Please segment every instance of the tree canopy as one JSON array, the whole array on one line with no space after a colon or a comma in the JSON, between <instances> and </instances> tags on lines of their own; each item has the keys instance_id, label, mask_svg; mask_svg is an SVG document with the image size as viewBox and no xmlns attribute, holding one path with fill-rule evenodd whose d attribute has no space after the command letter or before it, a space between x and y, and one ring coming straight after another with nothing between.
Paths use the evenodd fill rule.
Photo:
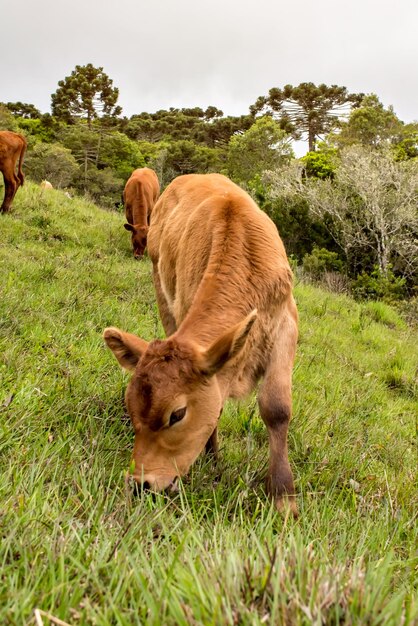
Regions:
<instances>
[{"instance_id":1,"label":"tree canopy","mask_svg":"<svg viewBox=\"0 0 418 626\"><path fill-rule=\"evenodd\" d=\"M32 104L24 103L20 102L12 102L2 103L12 114L22 118L31 119L37 119L41 117L41 112Z\"/></svg>"},{"instance_id":2,"label":"tree canopy","mask_svg":"<svg viewBox=\"0 0 418 626\"><path fill-rule=\"evenodd\" d=\"M274 169L287 162L294 156L289 135L281 129L279 124L268 115L258 119L245 133L232 135L228 149L228 173L235 180L240 183L251 181L254 177L266 170Z\"/></svg>"},{"instance_id":3,"label":"tree canopy","mask_svg":"<svg viewBox=\"0 0 418 626\"><path fill-rule=\"evenodd\" d=\"M336 138L341 147L345 145L360 144L366 146L375 147L386 145L400 132L402 124L394 112L392 106L386 109L375 94L371 94L364 97L361 102L359 107L351 112L348 121L342 123L341 127L341 131Z\"/></svg>"},{"instance_id":4,"label":"tree canopy","mask_svg":"<svg viewBox=\"0 0 418 626\"><path fill-rule=\"evenodd\" d=\"M392 106L385 108L376 94L370 94L364 97L359 107L352 110L348 120L342 123L340 132L331 134L328 139L328 143L336 145L339 149L355 144L377 149L391 148L397 161L407 160L418 156L418 123L404 124L395 113Z\"/></svg>"},{"instance_id":5,"label":"tree canopy","mask_svg":"<svg viewBox=\"0 0 418 626\"><path fill-rule=\"evenodd\" d=\"M199 107L178 109L173 107L167 110L159 110L154 113L143 113L134 115L128 120L122 120L119 127L132 139L140 141L157 142L170 139L176 141L187 140L210 147L217 147L222 144L226 145L233 134L237 132L243 132L249 128L254 121L253 116L249 115L223 117L223 112L212 105L203 110Z\"/></svg>"},{"instance_id":6,"label":"tree canopy","mask_svg":"<svg viewBox=\"0 0 418 626\"><path fill-rule=\"evenodd\" d=\"M119 206L123 187L133 170L146 165L157 172L162 189L175 177L182 174L217 172L225 173L247 190L278 227L287 249L299 261L312 267L335 270L343 264L346 275L351 280L362 272L378 272L378 279L388 284L400 280L405 283L401 293L416 294L416 244L417 232L416 209L416 171L418 159L418 122L406 124L397 117L392 107L385 107L375 94L350 94L343 86L305 83L270 89L267 96L259 98L246 115L226 116L216 106L161 109L122 117L117 103L118 91L103 70L89 65L76 67L70 76L59 82L57 91L52 97L52 115L40 113L35 105L19 102L0 104L0 129L20 131L28 141L26 164L28 175L38 181L46 177L57 187L70 187L70 193L85 193L105 208ZM304 158L294 159L291 140L308 137L310 150Z\"/></svg>"},{"instance_id":7,"label":"tree canopy","mask_svg":"<svg viewBox=\"0 0 418 626\"><path fill-rule=\"evenodd\" d=\"M270 89L268 95L259 97L254 105L249 108L252 114L267 113L280 120L282 127L292 133L294 138L298 139L307 137L309 145L309 151L314 151L317 139L335 128L340 117L348 112L352 106L358 105L362 98L363 94L349 94L346 87L335 85L328 86L324 84L316 86L313 82L302 83L295 87L291 85L285 85L283 89L277 88Z\"/></svg>"},{"instance_id":8,"label":"tree canopy","mask_svg":"<svg viewBox=\"0 0 418 626\"><path fill-rule=\"evenodd\" d=\"M74 122L76 118L85 118L90 129L94 120L106 116L114 117L120 115L122 111L121 107L116 104L119 96L119 90L113 86L113 82L104 72L102 67L96 68L91 64L83 66L77 65L71 74L63 80L59 81L57 91L51 96L52 106L52 115L68 123Z\"/></svg>"}]
</instances>

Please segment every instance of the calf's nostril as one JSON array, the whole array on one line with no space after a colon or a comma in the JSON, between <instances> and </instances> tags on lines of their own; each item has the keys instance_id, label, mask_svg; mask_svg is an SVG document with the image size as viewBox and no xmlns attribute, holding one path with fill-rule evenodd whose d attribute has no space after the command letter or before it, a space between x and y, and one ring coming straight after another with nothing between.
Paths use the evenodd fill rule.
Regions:
<instances>
[{"instance_id":1,"label":"calf's nostril","mask_svg":"<svg viewBox=\"0 0 418 626\"><path fill-rule=\"evenodd\" d=\"M136 479L133 483L132 487L133 495L136 496L140 497L143 492L151 491L151 486L149 482L145 481L143 483L137 482Z\"/></svg>"}]
</instances>

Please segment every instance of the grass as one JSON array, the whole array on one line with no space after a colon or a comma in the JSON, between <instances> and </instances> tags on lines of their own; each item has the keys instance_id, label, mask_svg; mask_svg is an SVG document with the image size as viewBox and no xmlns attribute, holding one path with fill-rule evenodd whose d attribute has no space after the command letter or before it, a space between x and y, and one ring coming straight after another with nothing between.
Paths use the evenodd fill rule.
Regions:
<instances>
[{"instance_id":1,"label":"grass","mask_svg":"<svg viewBox=\"0 0 418 626\"><path fill-rule=\"evenodd\" d=\"M100 337L105 326L116 325L149 339L163 335L155 303L148 261L134 262L120 213L106 212L80 199L70 200L58 191L44 192L29 183L17 193L13 213L1 216L0 267L0 461L0 624L34 624L37 608L72 625L190 624L381 625L418 624L417 584L418 580L417 403L417 337L392 308L371 303L363 305L300 283L295 288L302 328L294 377L294 415L290 435L290 456L297 484L300 519L281 518L272 508L262 488L267 461L267 437L253 397L242 403L228 405L221 423L221 458L218 468L202 455L182 483L178 495L133 498L124 488L124 473L129 466L133 435L122 401L126 379Z\"/></svg>"}]
</instances>

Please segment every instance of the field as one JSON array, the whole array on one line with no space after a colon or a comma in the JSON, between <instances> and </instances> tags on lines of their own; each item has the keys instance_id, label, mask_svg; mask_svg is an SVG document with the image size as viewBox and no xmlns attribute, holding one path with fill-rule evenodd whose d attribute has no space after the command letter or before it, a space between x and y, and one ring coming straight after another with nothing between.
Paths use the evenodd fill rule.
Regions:
<instances>
[{"instance_id":1,"label":"field","mask_svg":"<svg viewBox=\"0 0 418 626\"><path fill-rule=\"evenodd\" d=\"M129 465L134 436L121 399L127 379L100 336L107 325L115 325L150 339L163 336L154 297L149 260L134 261L121 214L103 211L83 200L67 198L59 191L44 192L28 182L17 194L12 214L0 216L0 459L0 624L35 624L35 608L71 624L236 625L418 625L417 373L418 337L394 309L380 303L360 303L301 283L295 289L302 327L294 377L294 415L290 432L290 457L298 491L299 519L278 516L262 489L268 450L266 431L258 415L255 397L227 407L221 419L219 465L202 456L182 483L178 494L134 497L124 489L124 474ZM42 615L45 626L55 622Z\"/></svg>"}]
</instances>

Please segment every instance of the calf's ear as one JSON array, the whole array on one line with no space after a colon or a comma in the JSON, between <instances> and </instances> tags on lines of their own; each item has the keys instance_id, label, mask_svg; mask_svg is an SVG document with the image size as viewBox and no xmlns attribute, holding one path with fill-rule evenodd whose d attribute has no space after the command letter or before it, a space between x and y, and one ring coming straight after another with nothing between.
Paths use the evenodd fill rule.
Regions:
<instances>
[{"instance_id":1,"label":"calf's ear","mask_svg":"<svg viewBox=\"0 0 418 626\"><path fill-rule=\"evenodd\" d=\"M255 308L246 318L234 326L220 337L205 350L201 356L201 370L210 375L215 375L227 362L238 354L244 346L248 335L257 316L257 311Z\"/></svg>"},{"instance_id":2,"label":"calf's ear","mask_svg":"<svg viewBox=\"0 0 418 626\"><path fill-rule=\"evenodd\" d=\"M121 366L128 371L133 371L148 346L148 342L130 333L125 332L115 327L109 327L104 330L103 336L107 345L114 354Z\"/></svg>"}]
</instances>

